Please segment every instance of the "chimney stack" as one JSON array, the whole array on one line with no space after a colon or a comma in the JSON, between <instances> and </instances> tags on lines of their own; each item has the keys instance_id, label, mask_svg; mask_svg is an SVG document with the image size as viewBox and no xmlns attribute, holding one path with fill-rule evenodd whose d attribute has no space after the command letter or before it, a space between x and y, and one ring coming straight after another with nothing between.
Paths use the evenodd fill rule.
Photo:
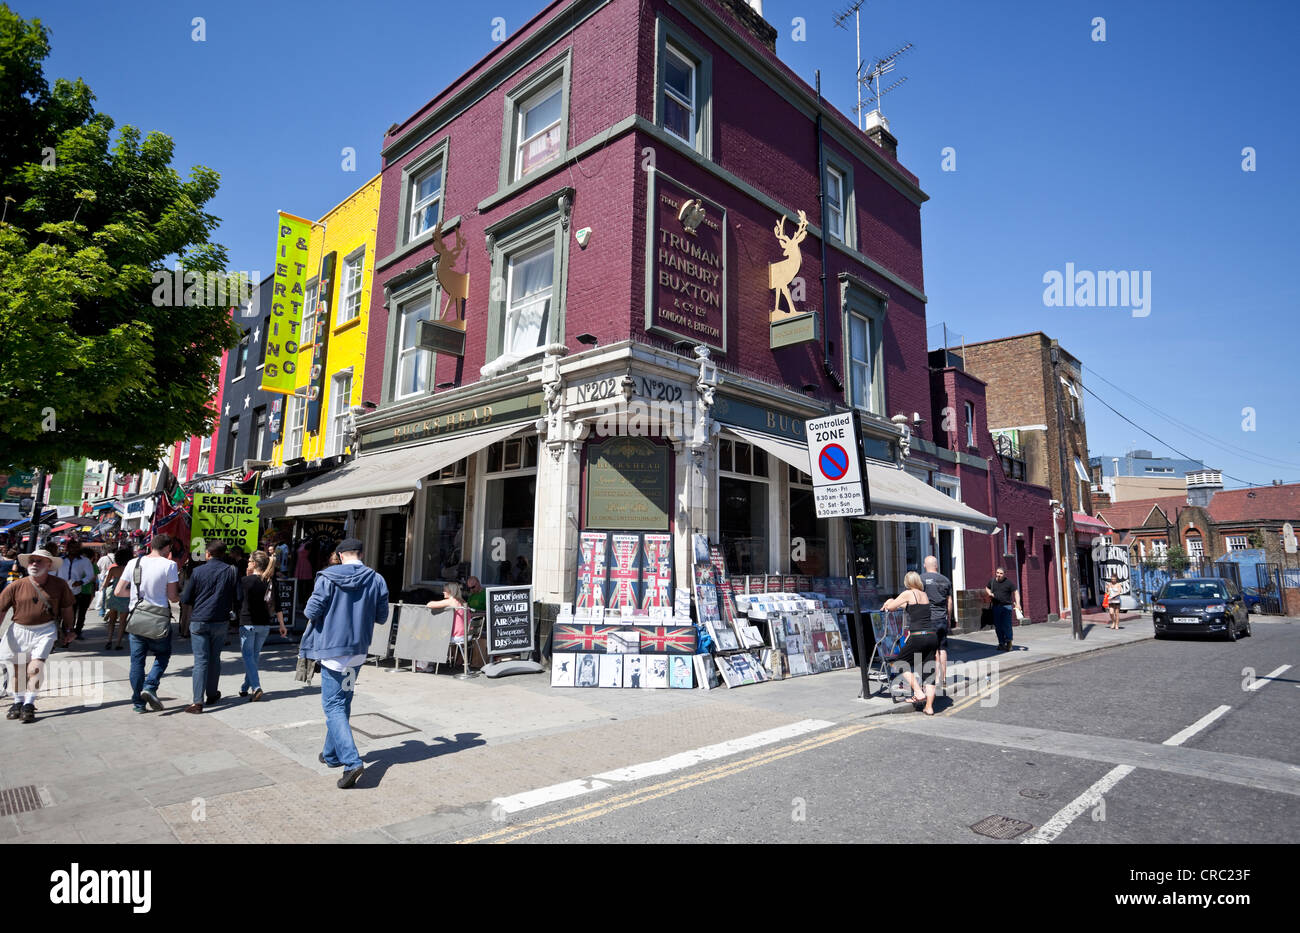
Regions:
<instances>
[{"instance_id":1,"label":"chimney stack","mask_svg":"<svg viewBox=\"0 0 1300 933\"><path fill-rule=\"evenodd\" d=\"M889 123L878 110L868 113L865 119L864 133L882 149L896 157L898 141L889 131Z\"/></svg>"},{"instance_id":2,"label":"chimney stack","mask_svg":"<svg viewBox=\"0 0 1300 933\"><path fill-rule=\"evenodd\" d=\"M746 31L774 54L777 30L764 19L762 11L762 0L721 0L722 5L732 11Z\"/></svg>"}]
</instances>

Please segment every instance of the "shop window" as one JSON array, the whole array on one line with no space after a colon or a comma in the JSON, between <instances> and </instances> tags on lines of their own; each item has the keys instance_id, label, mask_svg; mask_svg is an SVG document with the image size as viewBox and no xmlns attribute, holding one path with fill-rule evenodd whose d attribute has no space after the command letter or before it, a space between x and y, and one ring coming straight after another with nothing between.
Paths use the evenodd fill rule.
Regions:
<instances>
[{"instance_id":1,"label":"shop window","mask_svg":"<svg viewBox=\"0 0 1300 933\"><path fill-rule=\"evenodd\" d=\"M736 574L768 573L768 484L727 477L719 477L719 536L729 572Z\"/></svg>"},{"instance_id":2,"label":"shop window","mask_svg":"<svg viewBox=\"0 0 1300 933\"><path fill-rule=\"evenodd\" d=\"M534 520L536 495L537 436L501 441L489 447L486 456L486 478L484 490L484 535L479 576L484 586L531 584L534 543Z\"/></svg>"},{"instance_id":3,"label":"shop window","mask_svg":"<svg viewBox=\"0 0 1300 933\"><path fill-rule=\"evenodd\" d=\"M344 259L344 266L342 280L342 289L336 321L336 325L340 325L358 317L360 312L364 270L364 257L365 249L363 245L360 249Z\"/></svg>"},{"instance_id":4,"label":"shop window","mask_svg":"<svg viewBox=\"0 0 1300 933\"><path fill-rule=\"evenodd\" d=\"M829 542L829 520L817 519L811 477L793 467L789 467L789 508L790 564L791 572L819 577L828 576L830 565Z\"/></svg>"},{"instance_id":5,"label":"shop window","mask_svg":"<svg viewBox=\"0 0 1300 933\"><path fill-rule=\"evenodd\" d=\"M559 161L566 149L567 139L571 52L567 51L506 94L500 184L502 188Z\"/></svg>"},{"instance_id":6,"label":"shop window","mask_svg":"<svg viewBox=\"0 0 1300 933\"><path fill-rule=\"evenodd\" d=\"M730 472L748 476L769 477L769 470L766 452L747 443L722 438L719 442L719 460L718 469L723 472Z\"/></svg>"},{"instance_id":7,"label":"shop window","mask_svg":"<svg viewBox=\"0 0 1300 933\"><path fill-rule=\"evenodd\" d=\"M657 68L656 123L668 133L707 158L711 158L711 58L670 24L661 19L658 23L657 50Z\"/></svg>"},{"instance_id":8,"label":"shop window","mask_svg":"<svg viewBox=\"0 0 1300 933\"><path fill-rule=\"evenodd\" d=\"M469 565L462 558L464 535L465 501L464 460L459 463L460 479L440 479L447 470L457 472L457 465L449 467L425 484L424 495L425 500L420 579L425 581L442 580L455 580L468 573Z\"/></svg>"},{"instance_id":9,"label":"shop window","mask_svg":"<svg viewBox=\"0 0 1300 933\"><path fill-rule=\"evenodd\" d=\"M876 589L882 584L878 576L878 565L879 523L871 520L859 519L850 519L850 530L853 535L857 557L857 575L861 578L860 583L864 588ZM872 600L869 592L862 609L874 609L879 607L881 598Z\"/></svg>"}]
</instances>

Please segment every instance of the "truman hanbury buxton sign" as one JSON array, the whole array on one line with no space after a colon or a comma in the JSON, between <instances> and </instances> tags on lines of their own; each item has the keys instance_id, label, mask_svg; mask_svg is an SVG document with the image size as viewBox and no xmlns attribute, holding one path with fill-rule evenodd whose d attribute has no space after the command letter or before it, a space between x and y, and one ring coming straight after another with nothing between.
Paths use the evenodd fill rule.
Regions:
<instances>
[{"instance_id":1,"label":"truman hanbury buxton sign","mask_svg":"<svg viewBox=\"0 0 1300 933\"><path fill-rule=\"evenodd\" d=\"M726 210L657 171L652 173L648 216L646 329L679 340L687 340L726 352Z\"/></svg>"}]
</instances>

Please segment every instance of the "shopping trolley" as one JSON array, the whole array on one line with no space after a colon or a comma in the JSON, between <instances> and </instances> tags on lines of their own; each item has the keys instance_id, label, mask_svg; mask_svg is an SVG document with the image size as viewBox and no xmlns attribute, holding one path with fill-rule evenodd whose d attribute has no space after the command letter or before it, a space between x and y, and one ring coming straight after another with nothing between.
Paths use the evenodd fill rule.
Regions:
<instances>
[{"instance_id":1,"label":"shopping trolley","mask_svg":"<svg viewBox=\"0 0 1300 933\"><path fill-rule=\"evenodd\" d=\"M898 703L903 696L910 697L911 693L894 674L893 665L902 659L901 650L906 639L907 629L906 611L900 609L888 611L871 611L870 616L875 643L868 664L868 680L879 681L879 686L871 695L882 695L887 692L893 702Z\"/></svg>"}]
</instances>

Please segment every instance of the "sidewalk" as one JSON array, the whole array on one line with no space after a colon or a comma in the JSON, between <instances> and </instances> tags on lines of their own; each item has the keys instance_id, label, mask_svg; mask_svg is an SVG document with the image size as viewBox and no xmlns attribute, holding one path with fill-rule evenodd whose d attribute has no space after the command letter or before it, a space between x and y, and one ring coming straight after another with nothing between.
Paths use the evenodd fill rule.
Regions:
<instances>
[{"instance_id":1,"label":"sidewalk","mask_svg":"<svg viewBox=\"0 0 1300 933\"><path fill-rule=\"evenodd\" d=\"M357 679L352 724L367 770L357 788L344 792L333 786L338 774L316 761L325 735L317 677L309 688L293 681L296 645L267 646L261 662L265 701L251 704L236 695L244 671L233 638L223 655L222 700L199 716L180 711L190 701L190 642L174 637L174 653L158 694L166 709L139 715L131 710L127 652L104 652L102 624L91 618L84 641L51 656L72 696L38 698L38 722L1 721L0 791L32 786L44 805L30 812L8 813L1 802L0 839L6 842L230 842L403 841L426 838L484 818L494 799L812 719L845 722L913 709L883 697L858 699L860 676L856 669L728 690L656 690L551 689L548 675L461 681L441 676L365 666ZM997 672L1151 638L1150 622L1130 620L1117 632L1091 627L1075 642L1068 622L1017 627L1015 652L998 653L992 630L950 639L950 678L971 685L995 663Z\"/></svg>"}]
</instances>

